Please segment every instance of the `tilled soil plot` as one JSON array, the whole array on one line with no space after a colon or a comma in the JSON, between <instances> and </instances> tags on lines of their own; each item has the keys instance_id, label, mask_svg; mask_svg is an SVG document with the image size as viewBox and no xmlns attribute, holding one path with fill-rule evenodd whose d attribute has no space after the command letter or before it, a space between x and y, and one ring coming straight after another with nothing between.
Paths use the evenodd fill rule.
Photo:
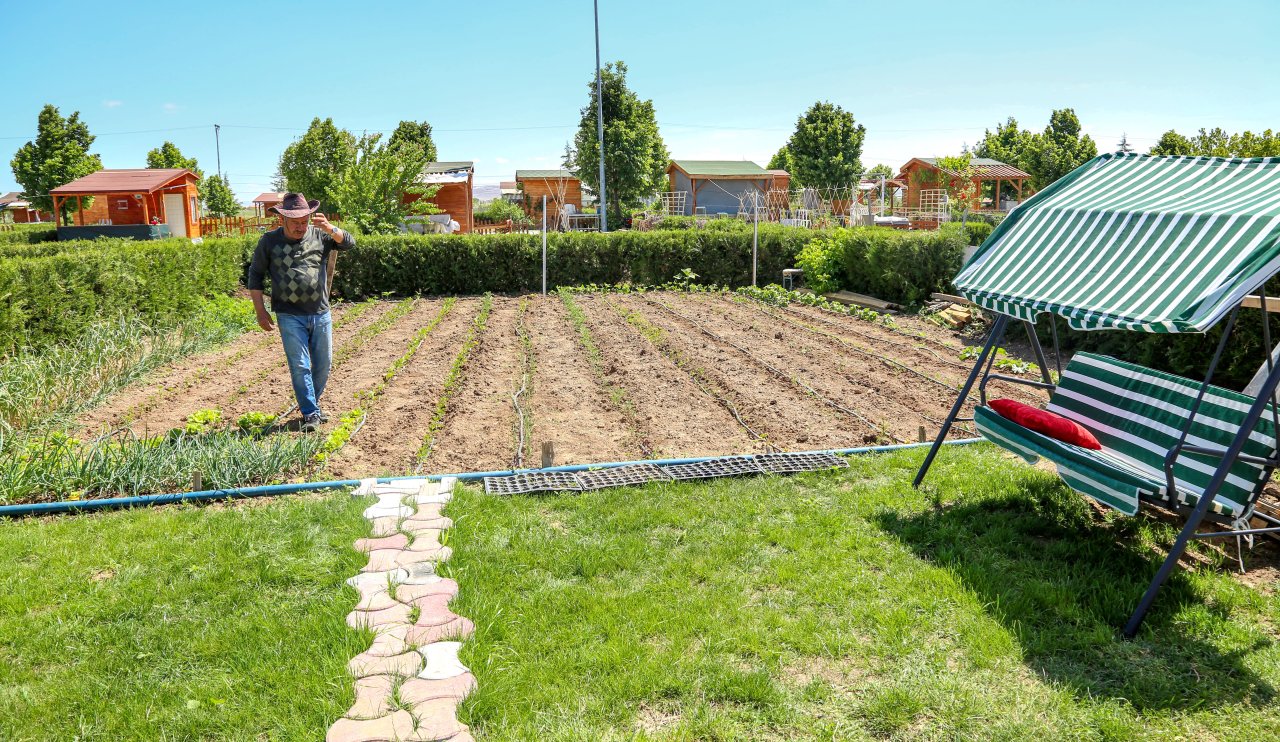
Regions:
<instances>
[{"instance_id":1,"label":"tilled soil plot","mask_svg":"<svg viewBox=\"0 0 1280 742\"><path fill-rule=\"evenodd\" d=\"M225 419L229 419L227 410L236 404L240 408L273 413L283 411L292 400L292 389L278 331L264 334L271 340L230 365L210 374L199 383L150 410L129 423L129 427L138 435L160 433L182 425L191 413L204 409L223 409ZM389 303L370 308L355 319L335 329L333 339L335 350L363 328L373 323L393 305ZM121 404L130 405L126 398L141 402L153 389L143 386L121 394ZM246 398L256 401L256 407L240 404Z\"/></svg>"},{"instance_id":2,"label":"tilled soil plot","mask_svg":"<svg viewBox=\"0 0 1280 742\"><path fill-rule=\"evenodd\" d=\"M883 431L887 442L904 443L917 439L921 425L936 433L954 399L955 388L930 373L915 372L900 362L891 362L875 352L863 352L825 336L809 333L800 327L779 322L775 317L729 301L699 297L669 297L667 302L717 335L750 351L831 402L845 408L846 413Z\"/></svg>"},{"instance_id":3,"label":"tilled soil plot","mask_svg":"<svg viewBox=\"0 0 1280 742\"><path fill-rule=\"evenodd\" d=\"M605 299L640 315L663 331L670 346L690 361L715 389L733 405L746 425L773 446L785 450L795 450L857 446L875 441L879 432L872 426L852 420L834 410L727 344L707 338L692 324L665 311L652 299L635 295L622 295Z\"/></svg>"},{"instance_id":4,"label":"tilled soil plot","mask_svg":"<svg viewBox=\"0 0 1280 742\"><path fill-rule=\"evenodd\" d=\"M698 387L687 373L656 349L600 297L584 295L577 298L602 354L607 369L627 391L636 409L636 418L642 428L641 435L649 441L655 458L723 455L764 450L716 399Z\"/></svg>"},{"instance_id":5,"label":"tilled soil plot","mask_svg":"<svg viewBox=\"0 0 1280 742\"><path fill-rule=\"evenodd\" d=\"M478 344L472 351L465 368L465 378L455 397L451 400L445 424L424 466L424 471L439 473L509 469L514 459L515 447L515 411L511 397L518 387L522 369L520 344L515 330L519 298L494 297L492 310Z\"/></svg>"},{"instance_id":6,"label":"tilled soil plot","mask_svg":"<svg viewBox=\"0 0 1280 742\"><path fill-rule=\"evenodd\" d=\"M556 464L577 464L643 458L643 453L637 446L638 434L630 429L628 421L603 388L594 371L564 305L555 295L531 300L527 319L535 365L532 393L525 413L530 415L531 461L525 464L539 465L541 447L544 442L554 443ZM616 383L621 383L615 367L607 367L605 373ZM606 341L598 336L594 341L603 351ZM630 399L636 392L624 384L625 392Z\"/></svg>"},{"instance_id":7,"label":"tilled soil plot","mask_svg":"<svg viewBox=\"0 0 1280 742\"><path fill-rule=\"evenodd\" d=\"M718 301L748 309L754 314L763 314L801 335L811 335L824 341L834 352L845 353L871 352L947 384L953 389L946 394L948 400L941 409L943 414L933 417L944 417L972 368L972 361L960 360L959 355L965 346L953 333L912 317L898 317L893 320L900 326L897 330L869 321L812 307L793 305L783 308L769 307L754 303L737 302L727 297L721 297ZM997 381L989 385L988 390L996 396L1010 397L1029 404L1043 405L1048 395L1031 387ZM976 390L967 404L964 416L968 416L977 397ZM1039 381L1038 375L1023 375L1030 380ZM833 340L827 335L835 335L839 340Z\"/></svg>"},{"instance_id":8,"label":"tilled soil plot","mask_svg":"<svg viewBox=\"0 0 1280 742\"><path fill-rule=\"evenodd\" d=\"M337 479L408 474L413 468L415 456L423 440L450 366L480 308L480 300L459 299L452 310L431 333L426 336L412 359L395 377L369 413L363 426L329 462L328 472Z\"/></svg>"}]
</instances>

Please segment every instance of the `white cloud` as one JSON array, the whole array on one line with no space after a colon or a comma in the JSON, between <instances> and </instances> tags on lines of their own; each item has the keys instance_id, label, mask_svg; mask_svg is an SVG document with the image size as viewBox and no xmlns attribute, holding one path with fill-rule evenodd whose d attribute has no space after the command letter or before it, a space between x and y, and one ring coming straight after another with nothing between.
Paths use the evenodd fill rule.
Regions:
<instances>
[{"instance_id":1,"label":"white cloud","mask_svg":"<svg viewBox=\"0 0 1280 742\"><path fill-rule=\"evenodd\" d=\"M507 164L511 161L504 157L494 157L494 161L499 164Z\"/></svg>"},{"instance_id":2,"label":"white cloud","mask_svg":"<svg viewBox=\"0 0 1280 742\"><path fill-rule=\"evenodd\" d=\"M117 100L103 100L103 106L107 108L114 108L122 106L124 104L123 101Z\"/></svg>"},{"instance_id":3,"label":"white cloud","mask_svg":"<svg viewBox=\"0 0 1280 742\"><path fill-rule=\"evenodd\" d=\"M169 112L175 112L180 108L177 104L170 102L165 102L162 107L164 111Z\"/></svg>"}]
</instances>

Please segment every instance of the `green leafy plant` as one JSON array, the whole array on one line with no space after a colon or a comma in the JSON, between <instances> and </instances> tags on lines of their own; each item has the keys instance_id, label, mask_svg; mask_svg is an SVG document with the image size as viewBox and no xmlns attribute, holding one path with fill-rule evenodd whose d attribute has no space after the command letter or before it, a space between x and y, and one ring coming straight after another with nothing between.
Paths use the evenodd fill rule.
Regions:
<instances>
[{"instance_id":1,"label":"green leafy plant","mask_svg":"<svg viewBox=\"0 0 1280 742\"><path fill-rule=\"evenodd\" d=\"M416 454L417 467L420 469L430 456L437 436L444 425L451 400L461 386L464 379L467 361L471 353L478 344L480 336L484 332L492 307L492 294L485 294L480 310L470 326L467 336L456 354L447 374L422 443Z\"/></svg>"},{"instance_id":2,"label":"green leafy plant","mask_svg":"<svg viewBox=\"0 0 1280 742\"><path fill-rule=\"evenodd\" d=\"M278 418L273 414L262 412L253 411L240 415L236 421L237 427L244 433L251 436L262 436L274 425Z\"/></svg>"},{"instance_id":3,"label":"green leafy plant","mask_svg":"<svg viewBox=\"0 0 1280 742\"><path fill-rule=\"evenodd\" d=\"M186 435L201 435L212 431L222 420L222 412L217 409L204 409L192 413L188 415L182 430Z\"/></svg>"}]
</instances>

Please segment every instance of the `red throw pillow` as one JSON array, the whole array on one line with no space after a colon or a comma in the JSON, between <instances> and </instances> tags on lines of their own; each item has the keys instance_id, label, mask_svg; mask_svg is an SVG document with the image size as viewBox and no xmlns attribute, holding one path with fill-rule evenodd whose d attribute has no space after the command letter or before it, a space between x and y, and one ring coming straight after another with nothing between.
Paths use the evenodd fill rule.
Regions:
<instances>
[{"instance_id":1,"label":"red throw pillow","mask_svg":"<svg viewBox=\"0 0 1280 742\"><path fill-rule=\"evenodd\" d=\"M1024 427L1054 439L1088 449L1099 450L1103 447L1092 433L1074 421L1052 412L1034 407L1011 399L995 399L989 401L988 405L1003 417Z\"/></svg>"}]
</instances>

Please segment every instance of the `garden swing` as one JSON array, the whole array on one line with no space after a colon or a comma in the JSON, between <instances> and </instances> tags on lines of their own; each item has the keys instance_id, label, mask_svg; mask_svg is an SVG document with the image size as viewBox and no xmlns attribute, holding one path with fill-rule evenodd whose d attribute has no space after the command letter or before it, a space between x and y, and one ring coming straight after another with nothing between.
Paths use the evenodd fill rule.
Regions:
<instances>
[{"instance_id":1,"label":"garden swing","mask_svg":"<svg viewBox=\"0 0 1280 742\"><path fill-rule=\"evenodd\" d=\"M1186 516L1186 523L1123 631L1131 639L1191 539L1253 535L1280 531L1280 519L1255 510L1256 501L1278 463L1280 416L1274 401L1280 380L1279 346L1269 354L1243 394L1211 384L1241 308L1261 307L1263 351L1272 349L1265 284L1280 271L1280 158L1230 159L1198 157L1166 157L1118 153L1100 155L1047 187L1010 215L980 247L954 280L960 294L996 316L990 335L916 477L918 488L955 420L972 421L981 436L1033 463L1040 457L1053 462L1066 485L1130 516L1145 502ZM1195 381L1093 353L1076 353L1064 370L1057 356L1058 336L1051 322L1058 380L1050 372L1033 324L1042 311L1065 318L1071 329L1165 333L1204 332L1223 322L1223 331L1203 381ZM1007 420L988 405L986 386L991 379L1028 385L1050 391L1048 410L1079 424L1096 437L1100 451L1064 442ZM997 348L1011 321L1023 323L1043 375L1040 382L992 373ZM958 417L976 382L979 396L973 419ZM1224 525L1226 530L1197 533L1204 520Z\"/></svg>"}]
</instances>

